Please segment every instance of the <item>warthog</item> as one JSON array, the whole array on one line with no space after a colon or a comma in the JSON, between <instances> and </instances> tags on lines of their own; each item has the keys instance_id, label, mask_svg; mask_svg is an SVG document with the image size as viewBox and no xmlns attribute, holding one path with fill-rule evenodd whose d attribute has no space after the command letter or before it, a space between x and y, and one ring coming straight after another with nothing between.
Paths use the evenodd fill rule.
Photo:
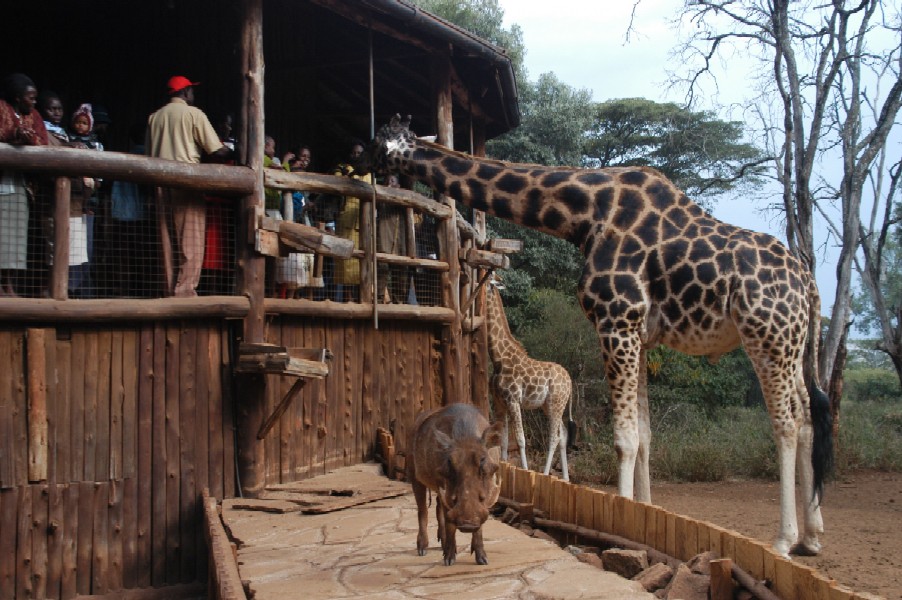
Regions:
<instances>
[{"instance_id":1,"label":"warthog","mask_svg":"<svg viewBox=\"0 0 902 600\"><path fill-rule=\"evenodd\" d=\"M490 428L488 420L474 407L466 404L453 404L419 414L411 434L408 448L407 475L412 484L418 511L417 551L420 556L425 555L428 546L427 523L428 517L427 490L434 491L438 499L436 506L436 517L438 524L438 540L442 543L444 565L453 565L456 558L456 530L472 533L471 552L476 554L476 564L488 564L484 548L481 528L500 492L500 480L498 476L500 435L497 425Z\"/></svg>"}]
</instances>

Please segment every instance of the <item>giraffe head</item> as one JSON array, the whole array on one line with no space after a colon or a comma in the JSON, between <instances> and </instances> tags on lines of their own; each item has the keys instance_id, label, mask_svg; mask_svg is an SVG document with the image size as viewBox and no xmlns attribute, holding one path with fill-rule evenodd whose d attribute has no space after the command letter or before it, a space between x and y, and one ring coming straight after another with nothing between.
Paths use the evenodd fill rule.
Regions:
<instances>
[{"instance_id":1,"label":"giraffe head","mask_svg":"<svg viewBox=\"0 0 902 600\"><path fill-rule=\"evenodd\" d=\"M367 157L370 169L374 172L381 174L396 172L400 171L402 164L413 151L416 145L417 135L409 129L411 119L410 114L402 118L400 114L395 114L389 123L381 127L375 136L367 152Z\"/></svg>"}]
</instances>

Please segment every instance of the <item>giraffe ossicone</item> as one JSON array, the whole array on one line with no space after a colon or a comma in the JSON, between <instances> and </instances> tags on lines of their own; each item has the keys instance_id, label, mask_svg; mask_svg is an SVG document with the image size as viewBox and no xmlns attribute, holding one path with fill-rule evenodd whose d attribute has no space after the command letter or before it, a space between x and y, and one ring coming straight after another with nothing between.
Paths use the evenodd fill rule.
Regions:
<instances>
[{"instance_id":1,"label":"giraffe ossicone","mask_svg":"<svg viewBox=\"0 0 902 600\"><path fill-rule=\"evenodd\" d=\"M718 356L743 345L759 379L776 441L780 475L780 522L774 548L785 556L796 547L800 553L818 553L823 525L819 504L824 482L832 464L832 426L828 398L818 387L817 372L805 372L805 350L816 356L818 337L808 340L809 325L819 322L820 301L816 285L806 265L774 237L721 222L705 212L659 172L648 167L570 168L510 163L470 156L417 138L398 115L378 131L368 152L373 170L402 173L470 207L571 242L583 252L585 264L578 291L579 304L596 329L611 393L615 447L619 460L618 492L624 496L650 502L649 450L651 438L647 393L646 352L660 343L691 355ZM803 531L799 533L795 491L796 474L802 491Z\"/></svg>"}]
</instances>

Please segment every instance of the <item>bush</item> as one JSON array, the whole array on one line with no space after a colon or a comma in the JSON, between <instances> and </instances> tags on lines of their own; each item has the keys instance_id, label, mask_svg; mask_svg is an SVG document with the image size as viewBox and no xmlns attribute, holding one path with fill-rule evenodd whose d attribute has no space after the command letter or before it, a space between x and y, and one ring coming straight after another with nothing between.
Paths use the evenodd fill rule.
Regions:
<instances>
[{"instance_id":1,"label":"bush","mask_svg":"<svg viewBox=\"0 0 902 600\"><path fill-rule=\"evenodd\" d=\"M779 476L776 447L773 437L770 419L764 407L728 407L714 412L693 403L675 403L668 406L652 407L652 437L650 466L653 481L718 481L730 478L757 478L776 480ZM839 439L835 440L837 476L859 469L872 469L886 471L902 471L902 410L874 402L860 403L847 401L841 414ZM616 484L619 468L613 445L613 428L609 421L597 434L584 441L577 452L569 454L573 481L595 484Z\"/></svg>"},{"instance_id":2,"label":"bush","mask_svg":"<svg viewBox=\"0 0 902 600\"><path fill-rule=\"evenodd\" d=\"M902 388L895 373L889 370L881 369L851 369L844 372L844 382L843 395L845 400L857 402L902 402Z\"/></svg>"}]
</instances>

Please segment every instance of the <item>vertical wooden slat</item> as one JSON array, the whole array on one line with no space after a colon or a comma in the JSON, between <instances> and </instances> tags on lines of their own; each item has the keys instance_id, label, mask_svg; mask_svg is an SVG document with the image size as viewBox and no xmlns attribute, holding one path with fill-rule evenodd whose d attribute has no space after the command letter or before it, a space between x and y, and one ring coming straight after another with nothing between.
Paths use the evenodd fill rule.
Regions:
<instances>
[{"instance_id":1,"label":"vertical wooden slat","mask_svg":"<svg viewBox=\"0 0 902 600\"><path fill-rule=\"evenodd\" d=\"M107 593L111 589L109 585L110 557L109 536L110 532L109 511L111 503L111 482L96 482L94 488L92 568L92 593L98 595Z\"/></svg>"},{"instance_id":2,"label":"vertical wooden slat","mask_svg":"<svg viewBox=\"0 0 902 600\"><path fill-rule=\"evenodd\" d=\"M166 538L166 576L165 581L169 584L179 583L181 559L180 548L180 500L179 496L180 486L180 439L181 433L179 404L181 400L179 392L180 378L180 327L176 325L167 325L166 329L165 430L166 459L165 464L167 482L166 487L166 509L165 516Z\"/></svg>"},{"instance_id":3,"label":"vertical wooden slat","mask_svg":"<svg viewBox=\"0 0 902 600\"><path fill-rule=\"evenodd\" d=\"M225 398L222 392L222 375L220 367L221 357L222 333L220 329L216 327L209 336L209 344L206 350L206 357L209 381L207 402L208 418L209 459L208 464L208 488L211 495L218 499L223 499L223 477L225 470L223 450L224 437L230 440L231 423L224 423L224 402Z\"/></svg>"},{"instance_id":4,"label":"vertical wooden slat","mask_svg":"<svg viewBox=\"0 0 902 600\"><path fill-rule=\"evenodd\" d=\"M71 418L72 404L70 395L72 390L71 377L71 341L58 341L56 345L56 363L58 376L56 390L56 414L55 441L57 449L55 453L56 475L56 481L62 483L71 481L72 467Z\"/></svg>"},{"instance_id":5,"label":"vertical wooden slat","mask_svg":"<svg viewBox=\"0 0 902 600\"><path fill-rule=\"evenodd\" d=\"M167 341L165 328L158 324L153 329L152 366L153 397L152 412L153 435L151 444L147 447L152 449L152 501L151 506L152 518L148 520L152 525L151 537L152 541L152 585L157 588L166 584L167 533L166 510L167 488L167 419L166 394L167 384L166 373Z\"/></svg>"},{"instance_id":6,"label":"vertical wooden slat","mask_svg":"<svg viewBox=\"0 0 902 600\"><path fill-rule=\"evenodd\" d=\"M47 481L52 484L60 481L59 472L58 455L68 453L68 447L60 452L59 439L59 432L62 423L68 428L68 422L60 419L59 414L60 405L58 397L59 390L58 382L56 329L46 329L45 334L45 352L46 394L48 421L48 464Z\"/></svg>"},{"instance_id":7,"label":"vertical wooden slat","mask_svg":"<svg viewBox=\"0 0 902 600\"><path fill-rule=\"evenodd\" d=\"M6 560L15 557L15 598L34 598L33 589L32 575L33 515L33 507L32 488L24 485L18 489L17 525L18 529L16 536L15 551L12 555L7 555Z\"/></svg>"},{"instance_id":8,"label":"vertical wooden slat","mask_svg":"<svg viewBox=\"0 0 902 600\"><path fill-rule=\"evenodd\" d=\"M14 486L15 478L15 467L14 456L16 449L14 431L14 408L12 386L12 365L8 358L0 357L0 488L10 488ZM12 347L13 337L10 331L0 331L0 349L4 352Z\"/></svg>"},{"instance_id":9,"label":"vertical wooden slat","mask_svg":"<svg viewBox=\"0 0 902 600\"><path fill-rule=\"evenodd\" d=\"M678 555L677 545L678 543L677 538L678 534L677 529L677 515L669 512L665 513L666 523L666 549L665 553L675 557Z\"/></svg>"},{"instance_id":10,"label":"vertical wooden slat","mask_svg":"<svg viewBox=\"0 0 902 600\"><path fill-rule=\"evenodd\" d=\"M139 569L138 558L138 546L147 536L139 537L138 512L138 480L133 477L122 481L121 511L122 515L121 521L122 525L120 537L122 541L121 569L122 573L122 588L131 589L139 586Z\"/></svg>"},{"instance_id":11,"label":"vertical wooden slat","mask_svg":"<svg viewBox=\"0 0 902 600\"><path fill-rule=\"evenodd\" d=\"M760 580L764 578L764 554L767 553L767 549L755 540L742 536L734 536L735 542L735 553L734 562L753 577Z\"/></svg>"},{"instance_id":12,"label":"vertical wooden slat","mask_svg":"<svg viewBox=\"0 0 902 600\"><path fill-rule=\"evenodd\" d=\"M195 453L197 436L196 421L196 363L197 329L190 323L182 327L180 343L179 406L179 431L180 461L176 468L179 476L180 486L180 566L181 581L187 583L194 580L196 569L194 562L196 557L196 527L199 517L196 486L196 457Z\"/></svg>"},{"instance_id":13,"label":"vertical wooden slat","mask_svg":"<svg viewBox=\"0 0 902 600\"><path fill-rule=\"evenodd\" d=\"M794 572L793 563L789 560L782 558L777 558L775 562L775 578L773 582L773 590L776 595L781 598L795 598Z\"/></svg>"},{"instance_id":14,"label":"vertical wooden slat","mask_svg":"<svg viewBox=\"0 0 902 600\"><path fill-rule=\"evenodd\" d=\"M86 479L85 468L85 383L86 373L85 368L86 336L81 332L73 331L71 339L71 361L69 370L70 374L71 393L70 397L71 407L70 416L71 420L70 437L71 450L70 463L70 481L82 481Z\"/></svg>"},{"instance_id":15,"label":"vertical wooden slat","mask_svg":"<svg viewBox=\"0 0 902 600\"><path fill-rule=\"evenodd\" d=\"M47 549L47 574L46 593L48 598L61 598L61 584L63 568L63 555L65 527L65 489L69 486L62 484L49 484L48 489L48 504Z\"/></svg>"},{"instance_id":16,"label":"vertical wooden slat","mask_svg":"<svg viewBox=\"0 0 902 600\"><path fill-rule=\"evenodd\" d=\"M137 519L137 567L136 587L150 587L152 578L152 524L153 502L155 491L153 485L153 439L155 424L153 419L155 375L154 368L154 332L152 326L144 326L140 329L137 422L137 495L136 499Z\"/></svg>"},{"instance_id":17,"label":"vertical wooden slat","mask_svg":"<svg viewBox=\"0 0 902 600\"><path fill-rule=\"evenodd\" d=\"M122 346L122 383L123 393L121 437L122 457L122 478L133 479L137 477L138 452L138 410L139 380L141 373L139 362L139 330L129 329L123 333Z\"/></svg>"},{"instance_id":18,"label":"vertical wooden slat","mask_svg":"<svg viewBox=\"0 0 902 600\"><path fill-rule=\"evenodd\" d=\"M82 367L85 373L84 388L84 480L94 482L97 478L96 474L97 458L97 442L98 432L101 426L98 422L98 384L100 364L100 345L99 334L95 332L84 332L85 342L85 354L80 357L72 356L76 361L83 360Z\"/></svg>"},{"instance_id":19,"label":"vertical wooden slat","mask_svg":"<svg viewBox=\"0 0 902 600\"><path fill-rule=\"evenodd\" d=\"M108 522L108 565L105 580L108 591L115 591L123 589L124 573L124 546L127 542L125 522L124 523L125 508L123 503L125 482L120 480L110 480L108 502L105 518Z\"/></svg>"},{"instance_id":20,"label":"vertical wooden slat","mask_svg":"<svg viewBox=\"0 0 902 600\"><path fill-rule=\"evenodd\" d=\"M22 488L9 488L0 490L0 556L7 557L0 561L0 598L15 598L16 587L15 576L15 561L8 559L16 556L16 548L18 509L18 497Z\"/></svg>"},{"instance_id":21,"label":"vertical wooden slat","mask_svg":"<svg viewBox=\"0 0 902 600\"><path fill-rule=\"evenodd\" d=\"M47 598L48 558L49 491L47 484L30 485L32 500L32 555L31 559L33 594L33 598Z\"/></svg>"},{"instance_id":22,"label":"vertical wooden slat","mask_svg":"<svg viewBox=\"0 0 902 600\"><path fill-rule=\"evenodd\" d=\"M223 324L221 343L220 372L221 392L223 455L222 461L223 477L223 498L236 496L236 460L235 451L237 443L237 430L235 424L235 420L233 396L233 385L231 364L230 347L231 333L228 324Z\"/></svg>"},{"instance_id":23,"label":"vertical wooden slat","mask_svg":"<svg viewBox=\"0 0 902 600\"><path fill-rule=\"evenodd\" d=\"M76 483L66 484L63 490L64 521L63 526L62 563L60 586L60 600L68 600L75 597L77 593L77 561L79 505L80 486Z\"/></svg>"},{"instance_id":24,"label":"vertical wooden slat","mask_svg":"<svg viewBox=\"0 0 902 600\"><path fill-rule=\"evenodd\" d=\"M28 481L28 437L27 406L25 372L25 340L23 334L16 334L13 338L13 343L11 359L14 436L15 484L25 486Z\"/></svg>"},{"instance_id":25,"label":"vertical wooden slat","mask_svg":"<svg viewBox=\"0 0 902 600\"><path fill-rule=\"evenodd\" d=\"M45 345L46 333L44 329L31 328L26 330L26 384L28 439L28 482L46 481L48 472L48 446L47 391L46 384L47 378Z\"/></svg>"},{"instance_id":26,"label":"vertical wooden slat","mask_svg":"<svg viewBox=\"0 0 902 600\"><path fill-rule=\"evenodd\" d=\"M108 469L106 479L121 479L123 475L124 452L123 443L123 427L125 396L124 374L123 363L124 358L123 339L123 332L117 329L111 332L110 356L109 397L109 416ZM98 474L103 472L98 470Z\"/></svg>"},{"instance_id":27,"label":"vertical wooden slat","mask_svg":"<svg viewBox=\"0 0 902 600\"><path fill-rule=\"evenodd\" d=\"M202 509L199 504L200 492L209 486L209 425L208 392L211 369L208 360L208 350L210 343L211 333L214 324L210 322L199 328L197 332L195 356L195 388L196 392L194 437L195 441L194 456L193 460L195 469L195 485L193 499L194 546L196 555L194 559L195 569L194 581L204 581L206 577L206 564L204 548L203 528L198 525L201 523Z\"/></svg>"},{"instance_id":28,"label":"vertical wooden slat","mask_svg":"<svg viewBox=\"0 0 902 600\"><path fill-rule=\"evenodd\" d=\"M96 432L95 459L95 476L98 481L106 481L110 480L111 445L112 406L111 385L111 375L113 359L113 333L108 330L102 330L98 336L98 354L99 360L96 403Z\"/></svg>"}]
</instances>

